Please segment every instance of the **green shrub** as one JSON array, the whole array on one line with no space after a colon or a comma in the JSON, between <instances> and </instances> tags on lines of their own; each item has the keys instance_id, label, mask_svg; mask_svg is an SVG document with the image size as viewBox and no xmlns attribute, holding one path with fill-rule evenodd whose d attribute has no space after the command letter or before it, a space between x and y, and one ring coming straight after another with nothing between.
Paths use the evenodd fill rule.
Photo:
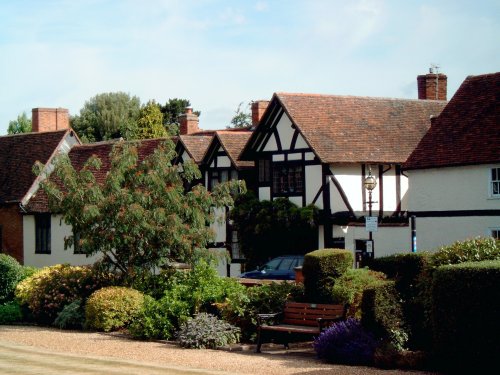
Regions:
<instances>
[{"instance_id":1,"label":"green shrub","mask_svg":"<svg viewBox=\"0 0 500 375\"><path fill-rule=\"evenodd\" d=\"M14 291L16 286L21 279L23 274L22 269L23 268L16 259L8 255L4 254L0 254L0 304L12 300L14 296Z\"/></svg>"},{"instance_id":2,"label":"green shrub","mask_svg":"<svg viewBox=\"0 0 500 375\"><path fill-rule=\"evenodd\" d=\"M79 329L83 328L85 321L85 314L83 305L81 300L76 300L71 303L65 306L64 307L61 312L58 313L57 317L54 322L54 326L63 329Z\"/></svg>"},{"instance_id":3,"label":"green shrub","mask_svg":"<svg viewBox=\"0 0 500 375\"><path fill-rule=\"evenodd\" d=\"M319 303L332 303L332 297L331 292L336 279L346 273L348 269L352 268L353 262L353 253L347 250L335 249L321 249L309 253L305 255L304 261L302 269L304 279L305 297L308 302Z\"/></svg>"},{"instance_id":4,"label":"green shrub","mask_svg":"<svg viewBox=\"0 0 500 375\"><path fill-rule=\"evenodd\" d=\"M421 322L422 327L419 332L422 340L422 346L430 350L432 342L432 307L432 289L434 273L438 267L443 265L458 264L465 262L478 262L486 260L500 260L500 241L490 238L480 238L476 238L463 241L458 241L450 245L441 247L437 252L430 255L428 264L423 269L418 279L417 286L418 294L415 300L423 310Z\"/></svg>"},{"instance_id":5,"label":"green shrub","mask_svg":"<svg viewBox=\"0 0 500 375\"><path fill-rule=\"evenodd\" d=\"M479 237L463 241L459 241L447 246L441 247L436 253L432 254L431 260L434 267L445 265L457 264L465 262L476 262L486 260L500 260L500 240L496 240L491 237L484 238Z\"/></svg>"},{"instance_id":6,"label":"green shrub","mask_svg":"<svg viewBox=\"0 0 500 375\"><path fill-rule=\"evenodd\" d=\"M373 286L384 284L386 278L384 274L380 272L376 272L365 268L363 269L350 269L344 274L335 280L335 283L332 289L332 302L336 304L350 304L349 316L354 316L359 319L361 318L361 311L360 307L363 291Z\"/></svg>"},{"instance_id":7,"label":"green shrub","mask_svg":"<svg viewBox=\"0 0 500 375\"><path fill-rule=\"evenodd\" d=\"M137 318L142 310L144 302L144 295L140 292L136 290L124 287L105 287L93 293L86 302L85 309L85 323L88 328L107 332L120 329L125 328Z\"/></svg>"},{"instance_id":8,"label":"green shrub","mask_svg":"<svg viewBox=\"0 0 500 375\"><path fill-rule=\"evenodd\" d=\"M466 369L472 372L495 368L498 355L500 351L500 325L499 321L500 307L500 294L499 290L500 270L500 260L494 261L472 262L440 267L434 272L432 287L432 318L434 337L434 346L436 357L442 360L446 367L462 371Z\"/></svg>"},{"instance_id":9,"label":"green shrub","mask_svg":"<svg viewBox=\"0 0 500 375\"><path fill-rule=\"evenodd\" d=\"M245 288L234 279L230 278L220 277L215 268L204 260L200 260L190 271L177 271L166 282L164 294L162 298L172 302L177 301L181 301L188 304L191 316L200 312L213 312L214 304L222 302L227 298L235 294L241 293Z\"/></svg>"},{"instance_id":10,"label":"green shrub","mask_svg":"<svg viewBox=\"0 0 500 375\"><path fill-rule=\"evenodd\" d=\"M397 350L401 350L405 347L408 336L406 332L403 311L399 294L393 281L388 281L382 284L374 286L365 290L362 297L361 307L362 311L362 325L372 332L378 337L385 341L389 347L392 347Z\"/></svg>"},{"instance_id":11,"label":"green shrub","mask_svg":"<svg viewBox=\"0 0 500 375\"><path fill-rule=\"evenodd\" d=\"M108 275L102 275L90 267L81 267L66 265L56 265L49 267L43 268L21 282L17 285L15 294L20 303L27 305L33 316L38 322L46 324L52 324L57 315L65 306L78 299L85 299L94 291L112 282L112 278Z\"/></svg>"},{"instance_id":12,"label":"green shrub","mask_svg":"<svg viewBox=\"0 0 500 375\"><path fill-rule=\"evenodd\" d=\"M19 305L16 301L10 301L0 306L0 325L5 325L14 323L19 322L23 319L22 311Z\"/></svg>"},{"instance_id":13,"label":"green shrub","mask_svg":"<svg viewBox=\"0 0 500 375\"><path fill-rule=\"evenodd\" d=\"M420 280L427 271L432 254L426 252L421 253L415 253L397 254L373 259L370 263L371 269L383 272L391 279L395 281L395 286L401 296L404 319L406 323L409 337L408 345L410 349L421 349L429 346L430 340L429 330L425 327L425 320L422 318L424 314L424 305L419 295L421 292L419 285Z\"/></svg>"},{"instance_id":14,"label":"green shrub","mask_svg":"<svg viewBox=\"0 0 500 375\"><path fill-rule=\"evenodd\" d=\"M206 313L202 313L193 318L192 318L182 325L177 337L178 341L182 347L188 348L213 349L238 342L240 337L240 329L222 320L217 319L217 317Z\"/></svg>"},{"instance_id":15,"label":"green shrub","mask_svg":"<svg viewBox=\"0 0 500 375\"><path fill-rule=\"evenodd\" d=\"M129 331L134 337L144 339L170 339L178 328L181 322L187 320L189 313L189 309L188 305L177 302L173 304L164 299L158 301L146 294L143 306L136 319L129 325Z\"/></svg>"},{"instance_id":16,"label":"green shrub","mask_svg":"<svg viewBox=\"0 0 500 375\"><path fill-rule=\"evenodd\" d=\"M266 313L274 313L283 311L286 301L290 300L299 302L303 300L303 285L294 283L282 282L284 283L272 283L267 285L257 286L245 289L240 293L227 298L223 303L218 304L222 316L225 320L241 329L243 341L254 341L256 336L257 314Z\"/></svg>"}]
</instances>

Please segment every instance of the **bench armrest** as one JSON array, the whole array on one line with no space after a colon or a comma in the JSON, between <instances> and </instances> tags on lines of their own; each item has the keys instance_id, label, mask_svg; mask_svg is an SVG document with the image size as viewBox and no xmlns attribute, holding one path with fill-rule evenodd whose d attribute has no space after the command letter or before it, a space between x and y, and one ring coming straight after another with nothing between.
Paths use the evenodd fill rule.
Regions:
<instances>
[{"instance_id":1,"label":"bench armrest","mask_svg":"<svg viewBox=\"0 0 500 375\"><path fill-rule=\"evenodd\" d=\"M270 322L271 321L277 320L283 313L279 312L281 313L275 313L261 314L257 314L257 326L260 326Z\"/></svg>"}]
</instances>

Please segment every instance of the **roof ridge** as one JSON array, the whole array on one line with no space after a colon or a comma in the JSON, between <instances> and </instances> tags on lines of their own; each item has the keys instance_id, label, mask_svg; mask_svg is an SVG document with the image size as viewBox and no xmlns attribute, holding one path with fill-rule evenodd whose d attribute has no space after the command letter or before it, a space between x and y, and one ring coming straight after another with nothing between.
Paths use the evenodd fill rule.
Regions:
<instances>
[{"instance_id":1,"label":"roof ridge","mask_svg":"<svg viewBox=\"0 0 500 375\"><path fill-rule=\"evenodd\" d=\"M12 134L0 135L0 137L13 137L31 135L46 134L50 133L65 132L69 130L75 131L71 128L65 128L67 129L62 129L46 131L38 132L31 132Z\"/></svg>"},{"instance_id":2,"label":"roof ridge","mask_svg":"<svg viewBox=\"0 0 500 375\"><path fill-rule=\"evenodd\" d=\"M427 100L411 98L402 98L386 97L368 96L346 95L327 94L307 93L292 93L278 92L274 93L279 97L280 95L285 96L307 97L322 98L320 97L327 98L342 98L351 99L351 98L372 100L395 101L418 102L427 103L431 102L435 103L444 102L448 102L445 100Z\"/></svg>"}]
</instances>

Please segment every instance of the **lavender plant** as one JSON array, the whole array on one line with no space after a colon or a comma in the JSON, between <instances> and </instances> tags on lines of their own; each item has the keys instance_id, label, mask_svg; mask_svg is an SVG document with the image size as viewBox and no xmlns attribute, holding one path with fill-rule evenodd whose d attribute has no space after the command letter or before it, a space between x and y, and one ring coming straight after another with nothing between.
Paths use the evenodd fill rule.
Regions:
<instances>
[{"instance_id":1,"label":"lavender plant","mask_svg":"<svg viewBox=\"0 0 500 375\"><path fill-rule=\"evenodd\" d=\"M373 361L373 355L378 343L375 337L369 332L364 329L359 320L349 317L346 321L338 322L320 334L314 341L314 348L319 358L332 363L338 363L354 365L369 364Z\"/></svg>"}]
</instances>

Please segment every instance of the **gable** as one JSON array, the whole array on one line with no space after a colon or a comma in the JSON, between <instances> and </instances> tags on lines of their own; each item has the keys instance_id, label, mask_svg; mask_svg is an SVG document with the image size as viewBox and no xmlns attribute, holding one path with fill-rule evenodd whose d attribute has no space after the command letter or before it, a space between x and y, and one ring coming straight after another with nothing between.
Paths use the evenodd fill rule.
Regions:
<instances>
[{"instance_id":1,"label":"gable","mask_svg":"<svg viewBox=\"0 0 500 375\"><path fill-rule=\"evenodd\" d=\"M33 164L37 161L47 164L57 151L68 152L72 145L80 142L72 130L64 129L66 130L38 133L29 133L5 136L0 137L0 183L0 203L15 202L21 202L30 191L36 188L34 185L37 178L32 171Z\"/></svg>"}]
</instances>

